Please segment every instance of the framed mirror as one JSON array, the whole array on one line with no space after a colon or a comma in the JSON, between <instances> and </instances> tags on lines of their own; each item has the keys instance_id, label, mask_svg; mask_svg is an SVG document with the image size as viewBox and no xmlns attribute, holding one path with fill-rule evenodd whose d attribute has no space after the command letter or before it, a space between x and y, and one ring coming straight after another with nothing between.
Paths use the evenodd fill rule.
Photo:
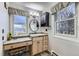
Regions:
<instances>
[{"instance_id":1,"label":"framed mirror","mask_svg":"<svg viewBox=\"0 0 79 59\"><path fill-rule=\"evenodd\" d=\"M39 23L37 19L35 18L34 18L30 21L29 26L31 30L31 31L36 32L38 31L39 27Z\"/></svg>"}]
</instances>

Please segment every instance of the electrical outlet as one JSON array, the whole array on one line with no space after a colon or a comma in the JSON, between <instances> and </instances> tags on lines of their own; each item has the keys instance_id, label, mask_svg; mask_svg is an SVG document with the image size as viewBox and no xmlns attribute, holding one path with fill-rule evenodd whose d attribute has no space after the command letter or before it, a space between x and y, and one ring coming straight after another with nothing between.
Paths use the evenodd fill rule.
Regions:
<instances>
[{"instance_id":1,"label":"electrical outlet","mask_svg":"<svg viewBox=\"0 0 79 59\"><path fill-rule=\"evenodd\" d=\"M2 40L4 40L4 36L2 36Z\"/></svg>"}]
</instances>

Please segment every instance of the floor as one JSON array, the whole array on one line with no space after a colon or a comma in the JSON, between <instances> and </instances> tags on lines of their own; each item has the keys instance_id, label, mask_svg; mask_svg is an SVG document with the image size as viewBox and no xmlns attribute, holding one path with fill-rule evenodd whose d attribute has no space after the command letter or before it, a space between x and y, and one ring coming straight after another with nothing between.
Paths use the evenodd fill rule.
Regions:
<instances>
[{"instance_id":1,"label":"floor","mask_svg":"<svg viewBox=\"0 0 79 59\"><path fill-rule=\"evenodd\" d=\"M44 52L36 55L35 56L57 56L57 54L53 53L52 54L52 55L48 52Z\"/></svg>"},{"instance_id":2,"label":"floor","mask_svg":"<svg viewBox=\"0 0 79 59\"><path fill-rule=\"evenodd\" d=\"M21 53L21 51L18 53L4 53L4 56L30 56L30 54L28 50L26 54L26 52ZM57 54L53 52L51 55L48 51L47 51L40 53L33 56L59 56ZM6 52L6 51L5 50L5 52Z\"/></svg>"}]
</instances>

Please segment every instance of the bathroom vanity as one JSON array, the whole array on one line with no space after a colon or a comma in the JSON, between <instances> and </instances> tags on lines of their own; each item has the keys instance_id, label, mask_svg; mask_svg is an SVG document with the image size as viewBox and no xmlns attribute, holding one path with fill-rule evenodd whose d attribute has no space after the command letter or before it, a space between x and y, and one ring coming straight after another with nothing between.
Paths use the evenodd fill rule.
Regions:
<instances>
[{"instance_id":1,"label":"bathroom vanity","mask_svg":"<svg viewBox=\"0 0 79 59\"><path fill-rule=\"evenodd\" d=\"M44 51L47 51L48 49L48 35L46 34L30 34L30 37L20 38L15 39L8 41L4 42L3 49L4 47L4 55L16 56L20 55L18 56L23 56L21 55L26 56L29 55L27 54L28 52L30 56L31 55L35 55L40 53Z\"/></svg>"},{"instance_id":2,"label":"bathroom vanity","mask_svg":"<svg viewBox=\"0 0 79 59\"><path fill-rule=\"evenodd\" d=\"M33 34L32 36L31 34L33 44L32 45L32 55L34 55L42 52L48 50L48 35L46 34Z\"/></svg>"},{"instance_id":3,"label":"bathroom vanity","mask_svg":"<svg viewBox=\"0 0 79 59\"><path fill-rule=\"evenodd\" d=\"M29 55L31 55L31 50L32 40L28 37L26 38L19 38L14 40L14 39L10 41L7 41L5 42L3 47L4 51L4 55L16 56L19 55L19 56L23 55L27 55L26 52L27 54L29 50Z\"/></svg>"}]
</instances>

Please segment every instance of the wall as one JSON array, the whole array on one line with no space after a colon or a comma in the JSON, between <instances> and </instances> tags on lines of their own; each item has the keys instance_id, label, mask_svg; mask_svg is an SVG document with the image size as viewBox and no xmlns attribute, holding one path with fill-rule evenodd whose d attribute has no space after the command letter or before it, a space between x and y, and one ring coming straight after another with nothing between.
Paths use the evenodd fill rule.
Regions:
<instances>
[{"instance_id":1,"label":"wall","mask_svg":"<svg viewBox=\"0 0 79 59\"><path fill-rule=\"evenodd\" d=\"M7 11L4 7L4 3L2 2L0 2L0 55L3 55L3 53L2 49L3 51L2 46L3 48L2 44L3 46L2 36L4 36L4 41L8 40L7 39L8 26L8 15ZM4 34L2 34L2 29L4 29Z\"/></svg>"},{"instance_id":2,"label":"wall","mask_svg":"<svg viewBox=\"0 0 79 59\"><path fill-rule=\"evenodd\" d=\"M32 3L28 2L26 2L25 5L25 7L27 7L38 10L43 11L44 7L40 4L36 3L32 2L34 3L30 2Z\"/></svg>"},{"instance_id":3,"label":"wall","mask_svg":"<svg viewBox=\"0 0 79 59\"><path fill-rule=\"evenodd\" d=\"M53 51L57 54L63 56L77 56L78 55L79 57L79 51L78 53L79 49L79 19L78 21L79 17L78 16L76 20L77 22L77 37L72 38L74 37L70 37L56 36L54 34L54 16L52 14L50 17L51 24L51 28L52 27L50 31L49 29L49 51ZM75 14L79 15L79 2L77 8L77 13Z\"/></svg>"},{"instance_id":4,"label":"wall","mask_svg":"<svg viewBox=\"0 0 79 59\"><path fill-rule=\"evenodd\" d=\"M9 7L17 8L18 9L24 10L30 12L32 11L32 9L39 10L39 11L43 11L44 10L44 6L41 5L39 4L35 4L35 3L26 3L26 5L23 5L22 3L16 3L16 2L15 3L12 3L11 2L8 4ZM39 27L39 29L38 32L46 32L47 33L47 31L44 30L48 28L46 27L43 28L43 27ZM29 27L28 27L28 33L34 33L29 29ZM28 20L28 23L31 21L32 17L29 18ZM38 20L40 22L39 19ZM29 24L28 24L29 25Z\"/></svg>"}]
</instances>

